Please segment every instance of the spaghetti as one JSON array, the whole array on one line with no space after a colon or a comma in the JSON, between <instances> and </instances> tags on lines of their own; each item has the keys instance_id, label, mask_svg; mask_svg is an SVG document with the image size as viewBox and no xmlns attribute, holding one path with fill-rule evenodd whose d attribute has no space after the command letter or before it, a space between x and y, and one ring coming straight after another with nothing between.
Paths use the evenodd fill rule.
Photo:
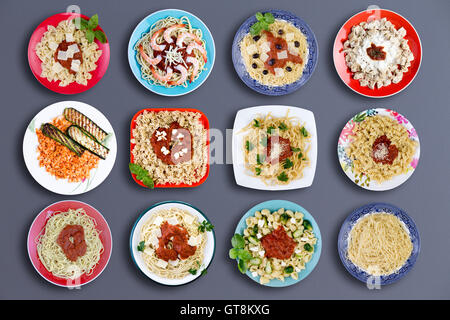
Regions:
<instances>
[{"instance_id":1,"label":"spaghetti","mask_svg":"<svg viewBox=\"0 0 450 320\"><path fill-rule=\"evenodd\" d=\"M352 263L369 274L377 276L384 275L388 275L398 271L405 263L411 254L413 246L408 232L404 224L395 216L384 212L370 214L358 220L352 229L349 236L347 254Z\"/></svg>"},{"instance_id":2,"label":"spaghetti","mask_svg":"<svg viewBox=\"0 0 450 320\"><path fill-rule=\"evenodd\" d=\"M39 259L47 270L55 276L66 279L75 279L84 274L91 275L100 259L100 257L104 250L104 248L99 236L100 232L96 228L96 223L95 219L87 215L84 209L80 208L78 209L70 209L66 212L56 212L49 218L44 228L36 240ZM85 252L74 261L69 260L60 244L60 235L67 226L81 226L84 232Z\"/></svg>"}]
</instances>

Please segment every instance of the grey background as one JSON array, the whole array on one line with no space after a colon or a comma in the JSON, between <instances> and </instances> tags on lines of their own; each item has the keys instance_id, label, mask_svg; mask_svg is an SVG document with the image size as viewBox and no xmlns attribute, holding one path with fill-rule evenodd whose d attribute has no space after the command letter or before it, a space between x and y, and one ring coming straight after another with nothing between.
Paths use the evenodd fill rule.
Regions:
<instances>
[{"instance_id":1,"label":"grey background","mask_svg":"<svg viewBox=\"0 0 450 320\"><path fill-rule=\"evenodd\" d=\"M450 1L442 0L425 1L413 0L376 2L379 6L399 12L413 23L421 37L424 56L418 76L408 88L394 97L376 100L359 96L346 87L336 74L332 59L332 45L338 29L350 16L366 8L372 1L351 0L334 1L279 0L211 1L200 0L128 1L43 1L0 0L0 52L2 124L0 128L2 143L0 162L1 208L0 237L0 298L51 299L305 299L450 299L450 233L449 172L450 154L448 140L449 101ZM146 190L133 182L127 169L129 149L129 126L132 114L147 106L194 107L205 112L214 128L231 128L238 109L262 104L280 104L304 107L313 111L317 122L319 149L315 181L310 188L283 192L266 192L241 188L235 184L231 165L213 165L208 180L198 188ZM28 173L22 158L22 141L26 127L35 114L49 104L64 100L77 100L96 106L110 120L118 138L118 154L114 169L102 185L86 194L70 197L53 194L39 186ZM287 199L301 204L314 216L320 227L323 238L322 256L315 270L299 284L286 288L276 289L260 286L238 272L236 264L227 257L231 236L240 217L252 206L267 199ZM198 90L183 97L165 98L151 93L138 83L131 73L127 59L127 44L132 31L139 21L152 12L163 8L181 8L196 14L208 25L215 39L217 55L212 75ZM275 7L293 12L308 22L317 37L320 51L318 65L310 81L296 93L280 97L267 97L253 92L240 81L233 68L230 53L233 36L240 24L257 10ZM26 236L31 223L40 210L53 202L70 198L85 201L101 211L112 229L114 244L110 263L101 276L80 290L67 290L49 284L36 273L27 257ZM216 226L217 247L216 256L206 276L186 286L171 288L158 285L142 275L132 263L128 248L129 233L137 216L150 205L163 200L182 200L193 204L206 213ZM111 58L109 68L103 79L91 90L74 96L65 96L48 91L35 80L28 66L26 50L29 38L37 25L49 16L63 11L74 2L82 7L82 12L90 16L97 12L111 45ZM416 266L406 277L394 284L372 292L345 271L337 255L336 240L341 223L350 212L362 205L375 201L385 201L405 209L416 222L422 238L422 248ZM355 114L368 107L390 107L405 115L414 125L420 136L422 152L419 165L413 176L399 188L385 192L370 192L356 186L343 173L337 161L336 148L337 138L345 122Z\"/></svg>"}]
</instances>

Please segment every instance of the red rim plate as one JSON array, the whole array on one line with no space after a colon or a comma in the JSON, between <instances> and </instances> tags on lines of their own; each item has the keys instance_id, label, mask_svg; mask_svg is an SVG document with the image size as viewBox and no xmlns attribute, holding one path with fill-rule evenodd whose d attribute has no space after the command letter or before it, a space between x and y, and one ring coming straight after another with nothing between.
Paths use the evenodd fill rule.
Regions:
<instances>
[{"instance_id":1,"label":"red rim plate","mask_svg":"<svg viewBox=\"0 0 450 320\"><path fill-rule=\"evenodd\" d=\"M54 203L42 210L36 217L31 226L28 234L27 243L28 255L36 271L46 280L56 285L64 287L77 287L88 283L92 281L100 275L106 267L110 259L112 248L112 237L110 229L104 217L93 207L83 202L71 200L67 200ZM45 226L51 214L58 211L66 211L69 209L77 209L82 207L86 212L86 214L95 219L97 223L97 230L100 231L100 239L104 247L104 252L101 254L100 259L92 274L88 276L84 274L74 280L69 280L57 277L46 269L40 260L37 251L37 246L35 241Z\"/></svg>"},{"instance_id":2,"label":"red rim plate","mask_svg":"<svg viewBox=\"0 0 450 320\"><path fill-rule=\"evenodd\" d=\"M413 81L419 70L422 58L422 48L419 35L410 22L400 15L392 11L384 9L379 9L375 10L368 10L357 13L348 20L344 24L339 31L334 42L333 53L334 64L337 72L344 83L352 90L360 94L368 97L379 98L391 96L403 90ZM352 27L373 17L376 13L377 18L386 18L398 28L403 27L407 33L405 37L408 41L409 46L414 56L414 58L408 71L404 73L403 78L399 83L390 85L386 87L371 89L360 85L358 80L353 80L352 73L346 65L343 49L343 44L347 39Z\"/></svg>"},{"instance_id":3,"label":"red rim plate","mask_svg":"<svg viewBox=\"0 0 450 320\"><path fill-rule=\"evenodd\" d=\"M95 41L99 47L99 50L102 50L102 54L97 62L97 68L91 72L92 78L88 82L86 86L74 82L64 87L59 86L60 81L54 81L50 82L47 78L41 77L42 68L41 67L41 61L37 55L35 49L36 45L40 42L44 34L47 30L47 26L51 25L56 27L61 21L78 17L89 19L87 16L74 13L60 13L52 16L43 21L34 31L30 39L28 47L28 59L29 65L34 75L39 82L47 88L55 92L65 94L75 94L83 92L95 86L105 73L108 67L110 58L110 52L109 41L104 44L95 39ZM96 29L103 31L99 25Z\"/></svg>"},{"instance_id":4,"label":"red rim plate","mask_svg":"<svg viewBox=\"0 0 450 320\"><path fill-rule=\"evenodd\" d=\"M134 163L133 151L135 144L131 143L131 140L134 139L133 135L133 131L136 126L136 122L135 121L138 116L145 111L152 112L171 111L194 112L201 114L200 120L207 132L207 141L206 145L207 149L207 166L205 175L197 182L190 185L184 183L178 184L169 183L161 184L155 184L155 188L167 188L190 187L195 187L200 185L205 182L209 174L210 166L210 158L209 151L210 153L209 130L210 128L208 119L204 113L196 109L190 108L147 108L139 111L134 115L131 121L130 130L130 162ZM135 174L131 174L134 181L141 186L147 188L141 181L137 180Z\"/></svg>"}]
</instances>

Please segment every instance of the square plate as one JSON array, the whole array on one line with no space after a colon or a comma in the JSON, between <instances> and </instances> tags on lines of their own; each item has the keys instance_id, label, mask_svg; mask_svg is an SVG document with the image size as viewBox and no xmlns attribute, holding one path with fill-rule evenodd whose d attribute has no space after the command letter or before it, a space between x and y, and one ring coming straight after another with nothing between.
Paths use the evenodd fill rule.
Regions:
<instances>
[{"instance_id":1,"label":"square plate","mask_svg":"<svg viewBox=\"0 0 450 320\"><path fill-rule=\"evenodd\" d=\"M312 183L314 178L317 161L317 133L314 115L312 111L296 107L276 105L270 105L268 106L259 106L242 109L237 112L233 128L232 149L233 167L235 179L237 184L244 187L262 190L288 190L309 187ZM244 155L241 147L243 144L244 132L241 130L250 123L257 114L267 114L270 112L273 116L280 117L284 117L288 110L290 116L298 117L304 123L307 130L311 135L309 155L311 163L309 167L305 168L303 177L295 180L288 184L284 185L268 185L258 178L253 176L245 167L244 160Z\"/></svg>"}]
</instances>

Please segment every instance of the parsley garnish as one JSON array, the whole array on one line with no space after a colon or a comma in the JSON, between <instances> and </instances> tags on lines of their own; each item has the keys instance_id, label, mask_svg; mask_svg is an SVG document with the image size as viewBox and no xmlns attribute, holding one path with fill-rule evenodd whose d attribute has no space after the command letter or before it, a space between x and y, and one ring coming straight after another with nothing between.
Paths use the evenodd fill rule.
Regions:
<instances>
[{"instance_id":1,"label":"parsley garnish","mask_svg":"<svg viewBox=\"0 0 450 320\"><path fill-rule=\"evenodd\" d=\"M247 140L246 143L245 147L247 151L249 151L253 150L254 146L251 142Z\"/></svg>"},{"instance_id":2,"label":"parsley garnish","mask_svg":"<svg viewBox=\"0 0 450 320\"><path fill-rule=\"evenodd\" d=\"M269 126L267 130L267 134L273 134L271 133L275 131L275 127L271 126Z\"/></svg>"},{"instance_id":3,"label":"parsley garnish","mask_svg":"<svg viewBox=\"0 0 450 320\"><path fill-rule=\"evenodd\" d=\"M265 160L265 155L263 155L257 154L256 159L258 165L262 165Z\"/></svg>"},{"instance_id":4,"label":"parsley garnish","mask_svg":"<svg viewBox=\"0 0 450 320\"><path fill-rule=\"evenodd\" d=\"M141 252L143 252L145 248L145 241L141 241L141 243L140 241L137 247L137 250Z\"/></svg>"},{"instance_id":5,"label":"parsley garnish","mask_svg":"<svg viewBox=\"0 0 450 320\"><path fill-rule=\"evenodd\" d=\"M282 122L278 127L280 130L284 131L288 129L288 128L285 123Z\"/></svg>"},{"instance_id":6,"label":"parsley garnish","mask_svg":"<svg viewBox=\"0 0 450 320\"><path fill-rule=\"evenodd\" d=\"M284 171L282 172L281 173L281 174L277 176L277 179L280 181L284 182L288 181L288 177Z\"/></svg>"},{"instance_id":7,"label":"parsley garnish","mask_svg":"<svg viewBox=\"0 0 450 320\"><path fill-rule=\"evenodd\" d=\"M261 168L257 167L256 166L255 171L255 172L258 177L261 173Z\"/></svg>"},{"instance_id":8,"label":"parsley garnish","mask_svg":"<svg viewBox=\"0 0 450 320\"><path fill-rule=\"evenodd\" d=\"M252 120L254 121L253 127L260 127L259 121L256 119Z\"/></svg>"},{"instance_id":9,"label":"parsley garnish","mask_svg":"<svg viewBox=\"0 0 450 320\"><path fill-rule=\"evenodd\" d=\"M294 163L288 158L286 158L286 160L284 162L283 167L284 169L288 169L292 167L293 167Z\"/></svg>"},{"instance_id":10,"label":"parsley garnish","mask_svg":"<svg viewBox=\"0 0 450 320\"><path fill-rule=\"evenodd\" d=\"M291 147L291 151L296 152L302 151L301 150L301 149L296 147Z\"/></svg>"},{"instance_id":11,"label":"parsley garnish","mask_svg":"<svg viewBox=\"0 0 450 320\"><path fill-rule=\"evenodd\" d=\"M204 220L199 226L198 229L200 232L211 231L214 229L214 225L213 225L208 221Z\"/></svg>"},{"instance_id":12,"label":"parsley garnish","mask_svg":"<svg viewBox=\"0 0 450 320\"><path fill-rule=\"evenodd\" d=\"M304 128L306 127L302 127L300 131L304 137L307 137L308 135L308 131Z\"/></svg>"}]
</instances>

